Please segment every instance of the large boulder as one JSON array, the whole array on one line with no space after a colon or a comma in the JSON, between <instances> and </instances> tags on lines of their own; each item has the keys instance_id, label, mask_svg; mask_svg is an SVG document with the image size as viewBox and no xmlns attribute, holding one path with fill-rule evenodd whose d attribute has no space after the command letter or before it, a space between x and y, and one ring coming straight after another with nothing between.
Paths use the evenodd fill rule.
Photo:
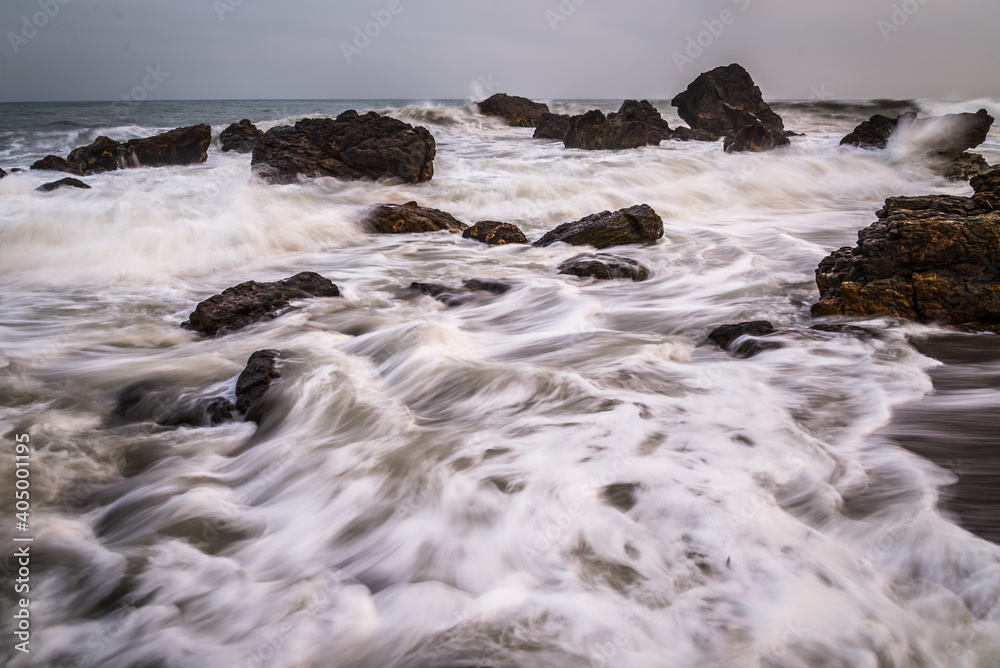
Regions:
<instances>
[{"instance_id":1,"label":"large boulder","mask_svg":"<svg viewBox=\"0 0 1000 668\"><path fill-rule=\"evenodd\" d=\"M221 150L224 152L234 151L238 153L250 153L263 135L263 131L259 130L252 122L247 119L243 119L237 123L233 123L220 133Z\"/></svg>"},{"instance_id":2,"label":"large boulder","mask_svg":"<svg viewBox=\"0 0 1000 668\"><path fill-rule=\"evenodd\" d=\"M649 277L649 269L637 261L624 257L600 253L602 254L584 254L576 256L562 263L557 270L559 274L593 278L599 280L606 280L625 279L637 282L646 281Z\"/></svg>"},{"instance_id":3,"label":"large boulder","mask_svg":"<svg viewBox=\"0 0 1000 668\"><path fill-rule=\"evenodd\" d=\"M67 172L73 171L73 168L68 161L61 157L53 155L49 155L33 163L29 169L33 170Z\"/></svg>"},{"instance_id":4,"label":"large boulder","mask_svg":"<svg viewBox=\"0 0 1000 668\"><path fill-rule=\"evenodd\" d=\"M385 234L396 234L419 233L447 230L455 233L464 231L469 227L446 212L428 207L421 207L415 202L409 202L403 205L383 204L372 209L362 223L363 227L369 232Z\"/></svg>"},{"instance_id":5,"label":"large boulder","mask_svg":"<svg viewBox=\"0 0 1000 668\"><path fill-rule=\"evenodd\" d=\"M592 110L582 115L572 117L569 128L564 138L564 145L568 148L577 148L589 150L601 150L639 148L651 144L659 144L660 136L652 131L644 122L627 118L617 118L612 121L599 110Z\"/></svg>"},{"instance_id":6,"label":"large boulder","mask_svg":"<svg viewBox=\"0 0 1000 668\"><path fill-rule=\"evenodd\" d=\"M915 112L907 112L894 119L881 115L876 114L867 121L863 122L841 140L840 145L851 145L866 149L885 149L891 136L897 129L901 123L907 124L912 122L916 117Z\"/></svg>"},{"instance_id":7,"label":"large boulder","mask_svg":"<svg viewBox=\"0 0 1000 668\"><path fill-rule=\"evenodd\" d=\"M533 136L534 138L547 139L563 140L569 130L572 116L563 114L543 113L539 117Z\"/></svg>"},{"instance_id":8,"label":"large boulder","mask_svg":"<svg viewBox=\"0 0 1000 668\"><path fill-rule=\"evenodd\" d=\"M78 179L70 177L66 177L57 181L44 184L35 189L40 192L50 192L57 189L66 188L91 189L91 187Z\"/></svg>"},{"instance_id":9,"label":"large boulder","mask_svg":"<svg viewBox=\"0 0 1000 668\"><path fill-rule=\"evenodd\" d=\"M751 123L732 118L740 112L751 114L775 136L783 136L785 131L782 119L764 101L760 90L754 83L748 72L737 63L727 66L719 67L698 76L683 93L676 96L672 101L682 119L693 129L708 131L721 137L733 135L745 126Z\"/></svg>"},{"instance_id":10,"label":"large boulder","mask_svg":"<svg viewBox=\"0 0 1000 668\"><path fill-rule=\"evenodd\" d=\"M508 125L516 127L535 127L538 123L540 116L545 113L550 113L547 104L534 102L526 98L499 93L483 101L478 103L479 111L485 115L502 117Z\"/></svg>"},{"instance_id":11,"label":"large boulder","mask_svg":"<svg viewBox=\"0 0 1000 668\"><path fill-rule=\"evenodd\" d=\"M780 146L790 144L789 139L783 135L776 135L762 124L754 124L744 126L732 136L726 137L724 143L724 151L729 152L759 152L768 151Z\"/></svg>"},{"instance_id":12,"label":"large boulder","mask_svg":"<svg viewBox=\"0 0 1000 668\"><path fill-rule=\"evenodd\" d=\"M815 316L842 315L856 316L881 315L1000 332L1000 180L1000 169L972 178L975 195L971 198L951 196L903 197L890 198L877 214L879 221L859 233L858 246L840 248L821 262L816 273L821 300L811 308Z\"/></svg>"},{"instance_id":13,"label":"large boulder","mask_svg":"<svg viewBox=\"0 0 1000 668\"><path fill-rule=\"evenodd\" d=\"M407 183L417 183L430 180L433 175L433 162L436 151L434 138L426 128L413 126L398 120L372 112L362 115L350 109L334 119L324 118L303 119L292 126L274 127L267 131L253 149L252 166L254 173L270 183L281 184L294 183L301 177L331 177L347 180L376 180L382 178L398 178Z\"/></svg>"},{"instance_id":14,"label":"large boulder","mask_svg":"<svg viewBox=\"0 0 1000 668\"><path fill-rule=\"evenodd\" d=\"M658 110L649 101L626 100L617 112L608 115L608 119L611 124L618 123L641 123L647 127L649 144L658 145L660 140L672 137L673 132Z\"/></svg>"},{"instance_id":15,"label":"large boulder","mask_svg":"<svg viewBox=\"0 0 1000 668\"><path fill-rule=\"evenodd\" d=\"M290 278L271 283L261 283L249 281L228 289L200 303L182 326L208 336L222 335L234 332L256 322L275 318L279 311L289 306L291 300L318 297L336 297L340 295L339 289L329 280L313 272L303 272Z\"/></svg>"},{"instance_id":16,"label":"large boulder","mask_svg":"<svg viewBox=\"0 0 1000 668\"><path fill-rule=\"evenodd\" d=\"M527 244L527 239L521 230L515 224L492 221L481 221L463 231L463 238L469 238L490 245Z\"/></svg>"},{"instance_id":17,"label":"large boulder","mask_svg":"<svg viewBox=\"0 0 1000 668\"><path fill-rule=\"evenodd\" d=\"M206 162L208 149L211 143L211 127L205 124L181 128L147 138L131 140L121 145L123 164L129 167L157 167L198 164Z\"/></svg>"},{"instance_id":18,"label":"large boulder","mask_svg":"<svg viewBox=\"0 0 1000 668\"><path fill-rule=\"evenodd\" d=\"M72 167L74 173L85 176L94 174L98 174L119 169L122 165L122 147L120 143L105 136L100 136L92 144L75 149L69 154L67 161Z\"/></svg>"},{"instance_id":19,"label":"large boulder","mask_svg":"<svg viewBox=\"0 0 1000 668\"><path fill-rule=\"evenodd\" d=\"M246 420L259 422L263 414L262 407L260 401L274 380L282 377L276 364L281 352L277 350L261 350L253 353L249 359L246 366L238 378L235 389L236 399L236 409L243 414Z\"/></svg>"},{"instance_id":20,"label":"large boulder","mask_svg":"<svg viewBox=\"0 0 1000 668\"><path fill-rule=\"evenodd\" d=\"M663 221L650 206L643 204L613 212L607 211L589 216L578 221L565 223L547 233L532 245L542 248L561 241L573 245L589 245L599 249L616 245L652 243L661 238L664 232Z\"/></svg>"}]
</instances>

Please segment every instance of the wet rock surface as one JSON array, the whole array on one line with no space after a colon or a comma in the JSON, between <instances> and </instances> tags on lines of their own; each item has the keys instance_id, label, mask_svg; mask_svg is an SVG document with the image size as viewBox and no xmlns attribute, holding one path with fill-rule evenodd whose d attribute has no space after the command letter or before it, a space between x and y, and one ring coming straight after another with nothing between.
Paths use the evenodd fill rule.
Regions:
<instances>
[{"instance_id":1,"label":"wet rock surface","mask_svg":"<svg viewBox=\"0 0 1000 668\"><path fill-rule=\"evenodd\" d=\"M650 275L649 269L640 263L629 258L607 254L582 254L563 262L558 269L558 274L572 275L584 278L593 278L599 280L610 280L623 279L638 282L647 280Z\"/></svg>"},{"instance_id":2,"label":"wet rock surface","mask_svg":"<svg viewBox=\"0 0 1000 668\"><path fill-rule=\"evenodd\" d=\"M56 181L44 184L35 189L36 191L43 192L50 192L59 189L66 188L91 189L91 187L79 179L68 177Z\"/></svg>"},{"instance_id":3,"label":"wet rock surface","mask_svg":"<svg viewBox=\"0 0 1000 668\"><path fill-rule=\"evenodd\" d=\"M756 340L760 337L765 337L777 332L771 322L763 320L723 325L713 330L708 336L708 340L737 357L748 358L753 356L772 346Z\"/></svg>"},{"instance_id":4,"label":"wet rock surface","mask_svg":"<svg viewBox=\"0 0 1000 668\"><path fill-rule=\"evenodd\" d=\"M74 169L67 160L61 157L53 155L49 155L33 163L30 168L32 170L51 171L68 172Z\"/></svg>"},{"instance_id":5,"label":"wet rock surface","mask_svg":"<svg viewBox=\"0 0 1000 668\"><path fill-rule=\"evenodd\" d=\"M211 142L211 127L205 124L181 128L147 138L131 140L121 145L121 163L129 167L161 167L200 164L207 161L207 152Z\"/></svg>"},{"instance_id":6,"label":"wet rock surface","mask_svg":"<svg viewBox=\"0 0 1000 668\"><path fill-rule=\"evenodd\" d=\"M480 221L471 227L464 230L462 236L485 244L492 245L527 244L527 239L518 226L509 223L490 221Z\"/></svg>"},{"instance_id":7,"label":"wet rock surface","mask_svg":"<svg viewBox=\"0 0 1000 668\"><path fill-rule=\"evenodd\" d=\"M550 113L549 107L543 103L538 103L523 97L513 96L503 93L498 93L477 104L480 111L485 115L502 117L508 125L516 127L536 127L542 114Z\"/></svg>"},{"instance_id":8,"label":"wet rock surface","mask_svg":"<svg viewBox=\"0 0 1000 668\"><path fill-rule=\"evenodd\" d=\"M233 123L220 133L221 150L225 152L250 153L264 133L260 130L248 119L243 119L237 123Z\"/></svg>"},{"instance_id":9,"label":"wet rock surface","mask_svg":"<svg viewBox=\"0 0 1000 668\"><path fill-rule=\"evenodd\" d=\"M663 236L663 221L650 206L643 204L613 212L607 211L592 215L575 222L564 223L547 233L532 245L539 247L545 247L560 241L572 245L589 245L599 249L617 245L654 243Z\"/></svg>"},{"instance_id":10,"label":"wet rock surface","mask_svg":"<svg viewBox=\"0 0 1000 668\"><path fill-rule=\"evenodd\" d=\"M720 137L734 135L744 126L758 122L776 136L783 136L785 131L782 119L763 99L761 92L747 71L737 63L713 69L698 76L683 93L676 96L672 101L682 119L693 129L707 131Z\"/></svg>"},{"instance_id":11,"label":"wet rock surface","mask_svg":"<svg viewBox=\"0 0 1000 668\"><path fill-rule=\"evenodd\" d=\"M460 287L437 283L414 282L408 287L409 292L414 292L429 296L441 302L450 308L459 306L493 296L501 295L510 291L514 286L510 281L492 279L468 279Z\"/></svg>"},{"instance_id":12,"label":"wet rock surface","mask_svg":"<svg viewBox=\"0 0 1000 668\"><path fill-rule=\"evenodd\" d=\"M567 133L568 133L572 117L569 115L549 113L543 113L539 117L533 137L543 139L551 139L563 141Z\"/></svg>"},{"instance_id":13,"label":"wet rock surface","mask_svg":"<svg viewBox=\"0 0 1000 668\"><path fill-rule=\"evenodd\" d=\"M236 385L236 409L243 414L247 421L259 421L263 414L263 408L260 401L271 385L273 381L281 377L276 360L280 357L280 351L269 349L254 352L249 359L246 366L238 378Z\"/></svg>"},{"instance_id":14,"label":"wet rock surface","mask_svg":"<svg viewBox=\"0 0 1000 668\"><path fill-rule=\"evenodd\" d=\"M455 218L451 214L437 209L419 206L416 202L409 202L403 205L389 204L380 205L371 210L361 224L368 232L384 234L398 234L421 233L447 230L451 232L465 232L469 226Z\"/></svg>"}]
</instances>

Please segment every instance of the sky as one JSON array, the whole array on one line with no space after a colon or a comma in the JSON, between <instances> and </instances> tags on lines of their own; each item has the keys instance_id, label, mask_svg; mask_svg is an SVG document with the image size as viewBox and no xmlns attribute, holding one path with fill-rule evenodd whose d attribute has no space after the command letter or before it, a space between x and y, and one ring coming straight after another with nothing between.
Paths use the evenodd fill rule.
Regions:
<instances>
[{"instance_id":1,"label":"sky","mask_svg":"<svg viewBox=\"0 0 1000 668\"><path fill-rule=\"evenodd\" d=\"M735 61L745 65L768 99L959 99L1000 98L1000 39L1000 3L996 0L705 0L358 0L1 0L0 13L0 102L144 99L478 99L497 91L540 99L670 99L700 73Z\"/></svg>"}]
</instances>

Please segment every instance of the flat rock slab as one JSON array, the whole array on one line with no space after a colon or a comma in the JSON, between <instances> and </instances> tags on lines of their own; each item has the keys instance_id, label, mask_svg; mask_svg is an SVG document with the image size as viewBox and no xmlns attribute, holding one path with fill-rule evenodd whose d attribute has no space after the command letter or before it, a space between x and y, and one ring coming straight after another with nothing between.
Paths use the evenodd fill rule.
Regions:
<instances>
[{"instance_id":1,"label":"flat rock slab","mask_svg":"<svg viewBox=\"0 0 1000 668\"><path fill-rule=\"evenodd\" d=\"M383 178L397 178L407 183L419 183L432 179L436 147L434 139L426 128L413 126L398 120L372 112L362 115L352 110L343 113L335 119L324 118L300 120L293 126L280 126L269 129L253 148L252 168L255 174L272 185L294 183L301 177L332 177L345 180L375 180Z\"/></svg>"},{"instance_id":2,"label":"flat rock slab","mask_svg":"<svg viewBox=\"0 0 1000 668\"><path fill-rule=\"evenodd\" d=\"M532 245L542 248L561 241L573 245L589 245L599 249L617 245L653 243L662 237L664 232L663 221L650 206L643 204L613 212L607 211L592 215L575 222L564 223L547 233Z\"/></svg>"},{"instance_id":3,"label":"flat rock slab","mask_svg":"<svg viewBox=\"0 0 1000 668\"><path fill-rule=\"evenodd\" d=\"M200 303L183 326L207 336L223 335L236 331L254 323L275 318L279 311L289 306L291 300L318 297L340 297L340 291L331 281L313 272L303 272L290 278L271 283L246 282L231 288Z\"/></svg>"},{"instance_id":4,"label":"flat rock slab","mask_svg":"<svg viewBox=\"0 0 1000 668\"><path fill-rule=\"evenodd\" d=\"M403 205L383 204L371 210L362 223L363 227L370 232L384 234L402 234L431 232L445 230L452 232L464 232L469 226L454 218L451 214L437 209L419 206L416 202L409 202Z\"/></svg>"}]
</instances>

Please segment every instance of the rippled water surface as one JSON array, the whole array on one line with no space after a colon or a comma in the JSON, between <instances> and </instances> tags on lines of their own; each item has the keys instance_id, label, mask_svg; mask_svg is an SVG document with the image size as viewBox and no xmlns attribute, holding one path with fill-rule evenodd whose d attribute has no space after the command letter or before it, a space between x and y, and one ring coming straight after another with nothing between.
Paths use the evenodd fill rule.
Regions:
<instances>
[{"instance_id":1,"label":"rippled water surface","mask_svg":"<svg viewBox=\"0 0 1000 668\"><path fill-rule=\"evenodd\" d=\"M418 185L320 181L269 187L250 179L250 157L212 150L204 166L115 172L86 178L93 190L35 193L53 174L18 172L0 181L0 424L6 438L29 432L33 448L33 653L29 660L2 646L0 662L12 666L534 667L557 666L994 667L1000 665L1000 547L962 528L997 539L993 516L974 518L939 502L959 475L989 471L999 393L995 337L948 334L930 327L878 319L862 321L869 335L810 330L816 264L832 249L852 243L887 196L972 191L939 178L902 146L878 153L838 147L839 138L885 103L784 103L776 107L798 136L787 151L726 156L718 144L676 143L621 152L575 152L476 114L463 102L362 102L156 103L124 110L105 105L0 105L0 168L25 167L48 153L64 154L104 134L120 140L205 121L217 132L245 116L265 129L306 116L373 109L430 129L439 145L433 181ZM554 273L578 248L487 247L448 233L372 237L358 226L369 205L414 200L463 219L516 222L532 240L559 223L644 202L664 217L665 235L657 244L613 249L650 267L649 282L594 282ZM186 392L228 395L252 351L280 349L282 379L269 391L263 424L170 428L111 420L117 393L140 380ZM316 270L340 285L343 297L295 302L289 313L222 338L205 340L179 327L198 302L244 280L271 280ZM766 318L781 330L767 350L748 360L703 344L715 325ZM470 278L509 278L515 289L452 309L403 289L413 281L457 283ZM911 103L925 114L1000 108L994 100ZM991 163L1000 162L1000 134L979 149ZM574 113L595 103L561 102L553 110ZM4 494L0 509L12 517L14 499ZM673 127L680 122L666 103L658 103Z\"/></svg>"}]
</instances>

